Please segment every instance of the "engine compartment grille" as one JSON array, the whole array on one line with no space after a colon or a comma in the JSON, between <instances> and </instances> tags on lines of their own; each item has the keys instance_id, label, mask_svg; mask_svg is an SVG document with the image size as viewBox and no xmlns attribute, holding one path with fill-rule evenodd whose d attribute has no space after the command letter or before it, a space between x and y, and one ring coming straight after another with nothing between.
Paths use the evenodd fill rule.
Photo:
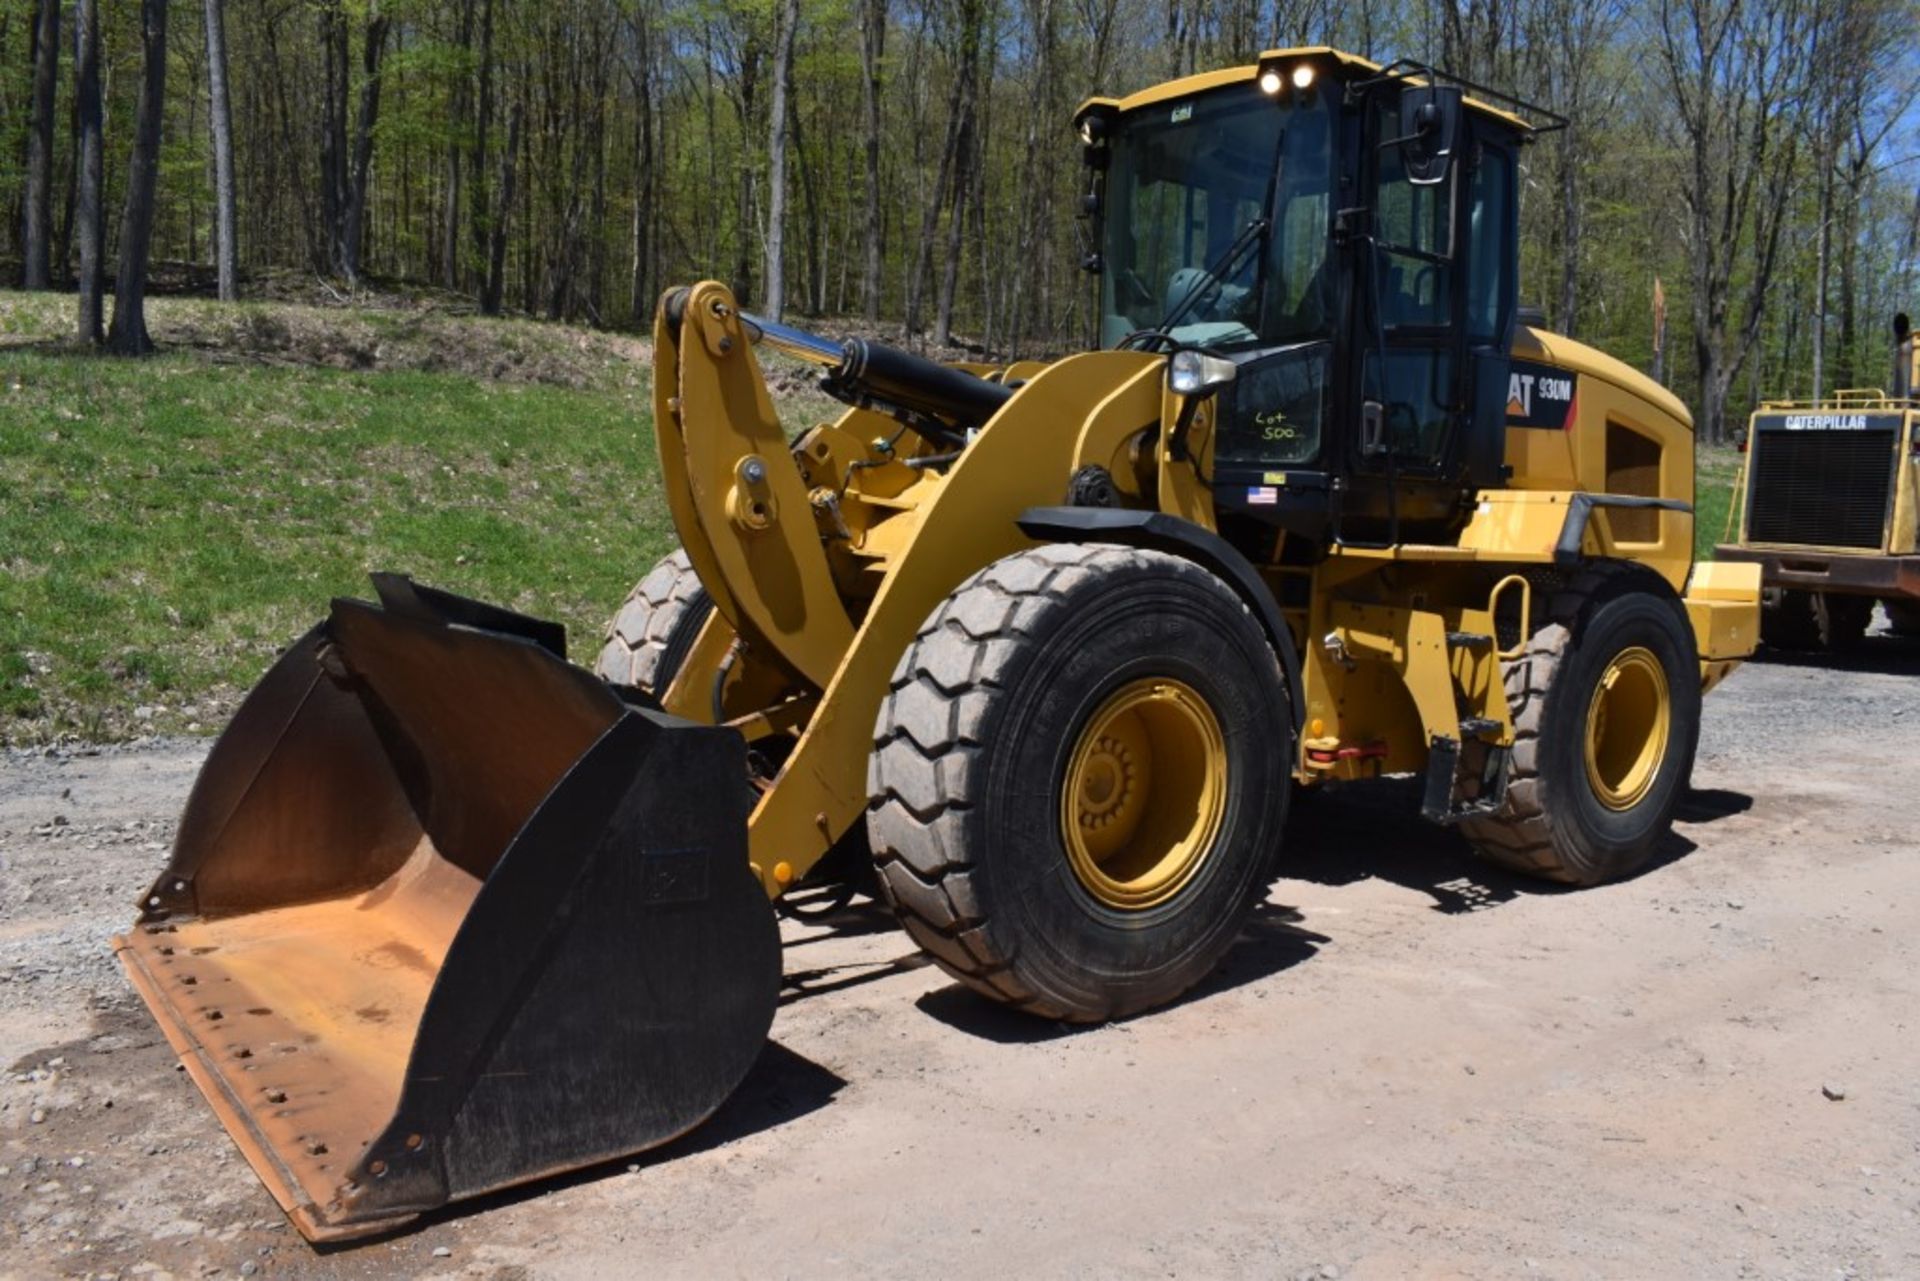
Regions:
<instances>
[{"instance_id":1,"label":"engine compartment grille","mask_svg":"<svg viewBox=\"0 0 1920 1281\"><path fill-rule=\"evenodd\" d=\"M1750 466L1748 536L1751 541L1878 549L1883 547L1890 485L1893 479L1895 430L1766 431L1756 434Z\"/></svg>"}]
</instances>

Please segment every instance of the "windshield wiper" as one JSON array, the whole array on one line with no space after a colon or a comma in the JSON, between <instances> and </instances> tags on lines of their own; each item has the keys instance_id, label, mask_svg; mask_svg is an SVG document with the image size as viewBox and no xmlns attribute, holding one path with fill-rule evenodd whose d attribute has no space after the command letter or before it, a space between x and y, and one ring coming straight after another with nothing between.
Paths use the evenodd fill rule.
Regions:
<instances>
[{"instance_id":1,"label":"windshield wiper","mask_svg":"<svg viewBox=\"0 0 1920 1281\"><path fill-rule=\"evenodd\" d=\"M1167 338L1173 328L1213 289L1224 285L1238 267L1243 256L1264 235L1270 221L1262 216L1250 220L1212 265L1204 269L1201 275L1170 310L1155 329L1130 335L1121 345L1132 345L1135 340L1151 340L1149 345L1156 346Z\"/></svg>"}]
</instances>

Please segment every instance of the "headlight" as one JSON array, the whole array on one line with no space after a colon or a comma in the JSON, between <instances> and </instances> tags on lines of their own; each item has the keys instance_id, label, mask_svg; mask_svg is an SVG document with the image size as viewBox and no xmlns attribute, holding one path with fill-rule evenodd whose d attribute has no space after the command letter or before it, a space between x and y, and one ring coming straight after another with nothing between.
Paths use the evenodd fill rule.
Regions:
<instances>
[{"instance_id":1,"label":"headlight","mask_svg":"<svg viewBox=\"0 0 1920 1281\"><path fill-rule=\"evenodd\" d=\"M1260 89L1270 97L1279 94L1285 83L1278 69L1269 68L1262 71L1258 81Z\"/></svg>"},{"instance_id":2,"label":"headlight","mask_svg":"<svg viewBox=\"0 0 1920 1281\"><path fill-rule=\"evenodd\" d=\"M1237 367L1232 361L1209 355L1197 350L1185 349L1174 353L1169 364L1168 385L1174 393L1184 396L1193 396L1209 393L1233 382L1237 374Z\"/></svg>"},{"instance_id":3,"label":"headlight","mask_svg":"<svg viewBox=\"0 0 1920 1281\"><path fill-rule=\"evenodd\" d=\"M1295 66L1291 74L1292 83L1296 90L1305 91L1312 85L1315 77L1315 68L1310 64L1303 63Z\"/></svg>"}]
</instances>

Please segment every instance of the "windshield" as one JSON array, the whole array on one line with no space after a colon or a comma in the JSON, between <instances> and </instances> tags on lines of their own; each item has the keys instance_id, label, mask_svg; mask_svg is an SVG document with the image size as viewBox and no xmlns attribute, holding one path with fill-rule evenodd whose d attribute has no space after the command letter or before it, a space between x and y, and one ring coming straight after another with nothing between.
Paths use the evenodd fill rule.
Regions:
<instances>
[{"instance_id":1,"label":"windshield","mask_svg":"<svg viewBox=\"0 0 1920 1281\"><path fill-rule=\"evenodd\" d=\"M1250 83L1136 111L1116 122L1106 183L1102 284L1102 347L1116 347L1129 333L1156 329L1178 312L1168 336L1184 344L1229 345L1254 339L1292 341L1321 334L1330 318L1327 258L1330 177L1328 113L1322 95L1278 103ZM1237 240L1264 217L1270 181L1275 198L1271 221L1243 253L1230 254ZM1220 280L1207 279L1208 268L1222 268Z\"/></svg>"}]
</instances>

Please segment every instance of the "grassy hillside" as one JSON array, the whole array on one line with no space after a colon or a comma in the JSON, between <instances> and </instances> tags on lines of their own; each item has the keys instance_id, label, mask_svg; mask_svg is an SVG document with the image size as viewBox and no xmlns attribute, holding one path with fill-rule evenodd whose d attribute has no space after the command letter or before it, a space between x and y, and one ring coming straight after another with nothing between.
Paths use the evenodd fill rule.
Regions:
<instances>
[{"instance_id":1,"label":"grassy hillside","mask_svg":"<svg viewBox=\"0 0 1920 1281\"><path fill-rule=\"evenodd\" d=\"M0 740L25 743L66 733L108 738L136 732L217 729L278 650L320 616L332 594L367 595L366 571L383 568L567 623L577 653L591 653L606 615L673 538L659 498L641 346L542 325L433 316L155 302L153 328L168 354L136 363L68 353L32 340L64 327L71 301L0 294L0 542Z\"/></svg>"}]
</instances>

